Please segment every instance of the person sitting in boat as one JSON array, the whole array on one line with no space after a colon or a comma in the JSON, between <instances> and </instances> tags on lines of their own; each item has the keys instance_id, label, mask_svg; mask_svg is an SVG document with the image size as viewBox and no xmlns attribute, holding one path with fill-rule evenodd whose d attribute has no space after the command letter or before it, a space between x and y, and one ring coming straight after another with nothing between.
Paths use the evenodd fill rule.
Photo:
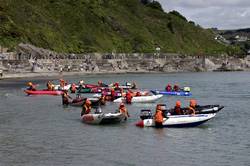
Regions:
<instances>
[{"instance_id":1,"label":"person sitting in boat","mask_svg":"<svg viewBox=\"0 0 250 166\"><path fill-rule=\"evenodd\" d=\"M82 80L80 81L79 82L78 91L80 91L85 88L84 81Z\"/></svg>"},{"instance_id":2,"label":"person sitting in boat","mask_svg":"<svg viewBox=\"0 0 250 166\"><path fill-rule=\"evenodd\" d=\"M52 82L50 81L48 81L46 87L47 85L47 89L50 91L53 91L54 90L54 86Z\"/></svg>"},{"instance_id":3,"label":"person sitting in boat","mask_svg":"<svg viewBox=\"0 0 250 166\"><path fill-rule=\"evenodd\" d=\"M98 82L98 86L101 87L108 87L108 85L104 84L100 79Z\"/></svg>"},{"instance_id":4,"label":"person sitting in boat","mask_svg":"<svg viewBox=\"0 0 250 166\"><path fill-rule=\"evenodd\" d=\"M62 104L64 105L68 105L70 103L70 99L72 99L71 95L70 97L67 90L64 90L62 96Z\"/></svg>"},{"instance_id":5,"label":"person sitting in boat","mask_svg":"<svg viewBox=\"0 0 250 166\"><path fill-rule=\"evenodd\" d=\"M119 83L117 81L114 85L114 90L116 91L120 91L122 89L119 87Z\"/></svg>"},{"instance_id":6,"label":"person sitting in boat","mask_svg":"<svg viewBox=\"0 0 250 166\"><path fill-rule=\"evenodd\" d=\"M142 96L141 92L139 91L137 91L135 96Z\"/></svg>"},{"instance_id":7,"label":"person sitting in boat","mask_svg":"<svg viewBox=\"0 0 250 166\"><path fill-rule=\"evenodd\" d=\"M71 93L76 93L77 87L76 89L76 84L74 83L72 83L70 89Z\"/></svg>"},{"instance_id":8,"label":"person sitting in boat","mask_svg":"<svg viewBox=\"0 0 250 166\"><path fill-rule=\"evenodd\" d=\"M136 83L134 82L132 82L131 89L136 89L137 87Z\"/></svg>"},{"instance_id":9,"label":"person sitting in boat","mask_svg":"<svg viewBox=\"0 0 250 166\"><path fill-rule=\"evenodd\" d=\"M111 101L114 101L116 97L116 93L114 89L112 87L111 92Z\"/></svg>"},{"instance_id":10,"label":"person sitting in boat","mask_svg":"<svg viewBox=\"0 0 250 166\"><path fill-rule=\"evenodd\" d=\"M167 84L166 88L164 89L168 92L172 91L172 87L171 84Z\"/></svg>"},{"instance_id":11,"label":"person sitting in boat","mask_svg":"<svg viewBox=\"0 0 250 166\"><path fill-rule=\"evenodd\" d=\"M125 122L129 116L130 116L126 108L124 103L120 103L119 110L119 112L123 114L125 116L125 120L124 118Z\"/></svg>"},{"instance_id":12,"label":"person sitting in boat","mask_svg":"<svg viewBox=\"0 0 250 166\"><path fill-rule=\"evenodd\" d=\"M156 108L156 112L154 116L155 126L158 128L162 128L163 126L162 122L163 124L163 118L164 118L161 106L159 103Z\"/></svg>"},{"instance_id":13,"label":"person sitting in boat","mask_svg":"<svg viewBox=\"0 0 250 166\"><path fill-rule=\"evenodd\" d=\"M188 114L190 114L194 115L196 111L196 107L197 103L196 100L190 100L190 104L188 108Z\"/></svg>"},{"instance_id":14,"label":"person sitting in boat","mask_svg":"<svg viewBox=\"0 0 250 166\"><path fill-rule=\"evenodd\" d=\"M59 82L60 88L62 90L64 90L65 85L65 81L62 79L59 80L60 84Z\"/></svg>"},{"instance_id":15,"label":"person sitting in boat","mask_svg":"<svg viewBox=\"0 0 250 166\"><path fill-rule=\"evenodd\" d=\"M91 101L88 99L86 99L85 103L84 103L82 108L81 115L82 116L86 114L89 114L91 111L91 107L92 109L91 105Z\"/></svg>"},{"instance_id":16,"label":"person sitting in boat","mask_svg":"<svg viewBox=\"0 0 250 166\"><path fill-rule=\"evenodd\" d=\"M28 82L27 85L28 86L27 90L36 91L36 87L35 86L32 82Z\"/></svg>"},{"instance_id":17,"label":"person sitting in boat","mask_svg":"<svg viewBox=\"0 0 250 166\"><path fill-rule=\"evenodd\" d=\"M133 97L131 92L129 91L128 90L125 97L126 101L127 104L131 104L132 103L132 99Z\"/></svg>"},{"instance_id":18,"label":"person sitting in boat","mask_svg":"<svg viewBox=\"0 0 250 166\"><path fill-rule=\"evenodd\" d=\"M178 85L176 83L173 88L175 92L176 90L176 92L180 91L180 89Z\"/></svg>"},{"instance_id":19,"label":"person sitting in boat","mask_svg":"<svg viewBox=\"0 0 250 166\"><path fill-rule=\"evenodd\" d=\"M174 113L173 111L172 115L183 115L184 114L182 109L181 106L181 101L177 100L179 101L176 101L176 104L174 108Z\"/></svg>"},{"instance_id":20,"label":"person sitting in boat","mask_svg":"<svg viewBox=\"0 0 250 166\"><path fill-rule=\"evenodd\" d=\"M101 105L106 105L106 97L102 92L100 99L99 98L100 104Z\"/></svg>"}]
</instances>

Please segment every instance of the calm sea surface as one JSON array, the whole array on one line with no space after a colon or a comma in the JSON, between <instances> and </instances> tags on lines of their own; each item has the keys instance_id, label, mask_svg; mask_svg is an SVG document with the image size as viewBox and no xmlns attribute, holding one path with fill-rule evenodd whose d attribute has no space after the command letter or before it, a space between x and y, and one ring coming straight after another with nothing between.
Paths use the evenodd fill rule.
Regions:
<instances>
[{"instance_id":1,"label":"calm sea surface","mask_svg":"<svg viewBox=\"0 0 250 166\"><path fill-rule=\"evenodd\" d=\"M197 99L200 105L211 104L220 104L226 106L223 110L217 114L215 118L198 127L192 128L167 128L163 129L147 128L137 128L134 124L139 118L140 109L147 108L155 108L156 103L146 104L133 104L127 107L131 117L126 123L108 126L96 126L83 124L80 120L80 108L68 107L61 106L61 98L54 96L34 96L26 97L22 90L28 80L4 80L0 81L0 165L6 166L17 165L31 166L60 165L86 165L110 166L114 165L121 166L146 165L201 166L250 166L250 160L250 72L229 72L227 73L189 73L167 74L141 74L76 76L64 77L71 82L78 81L82 79L89 83L95 83L99 80L110 83L116 81L124 82L133 80L137 82L138 86L143 89L163 89L166 83L177 83L182 86L189 86L192 88L193 98ZM172 107L177 99L181 100L183 105L187 105L190 97L167 97L167 96L158 101ZM112 103L108 103L102 111L111 112L117 109L119 105ZM46 79L37 79L32 81L39 84L39 88L45 88Z\"/></svg>"}]
</instances>

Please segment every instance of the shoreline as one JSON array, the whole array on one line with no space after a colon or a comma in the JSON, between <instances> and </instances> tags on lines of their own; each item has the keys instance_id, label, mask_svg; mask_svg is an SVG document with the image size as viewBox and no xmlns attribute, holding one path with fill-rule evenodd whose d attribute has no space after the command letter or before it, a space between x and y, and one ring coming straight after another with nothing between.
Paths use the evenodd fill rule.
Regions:
<instances>
[{"instance_id":1,"label":"shoreline","mask_svg":"<svg viewBox=\"0 0 250 166\"><path fill-rule=\"evenodd\" d=\"M6 73L2 76L4 77L0 77L0 81L3 80L23 79L28 78L52 78L59 77L61 78L65 76L83 76L94 75L111 74L142 74L159 73L165 73L167 72L151 71L100 71L98 72L32 72L14 73Z\"/></svg>"},{"instance_id":2,"label":"shoreline","mask_svg":"<svg viewBox=\"0 0 250 166\"><path fill-rule=\"evenodd\" d=\"M0 81L7 80L23 79L32 78L39 78L43 79L48 78L53 78L57 77L62 78L65 76L88 76L93 75L112 74L116 75L123 74L162 74L181 73L187 73L183 71L183 72L178 71L174 72L169 72L151 71L127 71L123 70L125 71L111 71L87 72L46 72L33 72L15 73L5 73L3 77L0 77ZM209 72L219 73L224 72L250 72L248 71L206 71ZM189 72L192 73L198 73L196 72Z\"/></svg>"}]
</instances>

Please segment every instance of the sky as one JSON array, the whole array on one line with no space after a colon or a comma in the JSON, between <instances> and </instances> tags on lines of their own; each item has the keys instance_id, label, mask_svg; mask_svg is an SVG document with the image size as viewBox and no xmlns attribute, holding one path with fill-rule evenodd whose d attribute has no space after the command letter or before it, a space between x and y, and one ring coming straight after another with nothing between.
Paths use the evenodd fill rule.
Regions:
<instances>
[{"instance_id":1,"label":"sky","mask_svg":"<svg viewBox=\"0 0 250 166\"><path fill-rule=\"evenodd\" d=\"M189 20L193 21L198 24L205 28L231 29L250 28L250 0L158 0L162 5L165 11L177 10L179 12L183 15Z\"/></svg>"}]
</instances>

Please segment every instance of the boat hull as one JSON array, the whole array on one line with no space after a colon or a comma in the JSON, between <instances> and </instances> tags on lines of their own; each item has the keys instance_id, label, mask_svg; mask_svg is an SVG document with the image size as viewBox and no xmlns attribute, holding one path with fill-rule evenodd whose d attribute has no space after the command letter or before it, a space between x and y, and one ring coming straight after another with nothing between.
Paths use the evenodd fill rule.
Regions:
<instances>
[{"instance_id":1,"label":"boat hull","mask_svg":"<svg viewBox=\"0 0 250 166\"><path fill-rule=\"evenodd\" d=\"M29 90L24 90L25 93L29 95L62 95L63 93L63 91L54 91L40 90L33 91Z\"/></svg>"},{"instance_id":2,"label":"boat hull","mask_svg":"<svg viewBox=\"0 0 250 166\"><path fill-rule=\"evenodd\" d=\"M179 96L191 96L192 95L191 92L181 91L166 91L156 90L152 90L153 93L158 94L166 95Z\"/></svg>"},{"instance_id":3,"label":"boat hull","mask_svg":"<svg viewBox=\"0 0 250 166\"><path fill-rule=\"evenodd\" d=\"M134 103L144 103L153 102L161 98L162 97L164 96L160 94L159 95L145 96L137 96L133 97L131 102ZM116 102L126 102L126 99L123 97L121 97L115 100L113 101Z\"/></svg>"},{"instance_id":4,"label":"boat hull","mask_svg":"<svg viewBox=\"0 0 250 166\"><path fill-rule=\"evenodd\" d=\"M194 127L202 124L211 119L215 117L216 113L212 113L214 114L206 114L188 115L173 115L169 116L166 118L164 118L163 125L162 123L163 127ZM139 127L156 127L153 119L146 119L139 121L136 125Z\"/></svg>"},{"instance_id":5,"label":"boat hull","mask_svg":"<svg viewBox=\"0 0 250 166\"><path fill-rule=\"evenodd\" d=\"M102 113L100 114L88 114L81 116L82 123L83 122L89 124L98 125L109 124L113 124L120 123L125 118L123 114L121 113Z\"/></svg>"}]
</instances>

